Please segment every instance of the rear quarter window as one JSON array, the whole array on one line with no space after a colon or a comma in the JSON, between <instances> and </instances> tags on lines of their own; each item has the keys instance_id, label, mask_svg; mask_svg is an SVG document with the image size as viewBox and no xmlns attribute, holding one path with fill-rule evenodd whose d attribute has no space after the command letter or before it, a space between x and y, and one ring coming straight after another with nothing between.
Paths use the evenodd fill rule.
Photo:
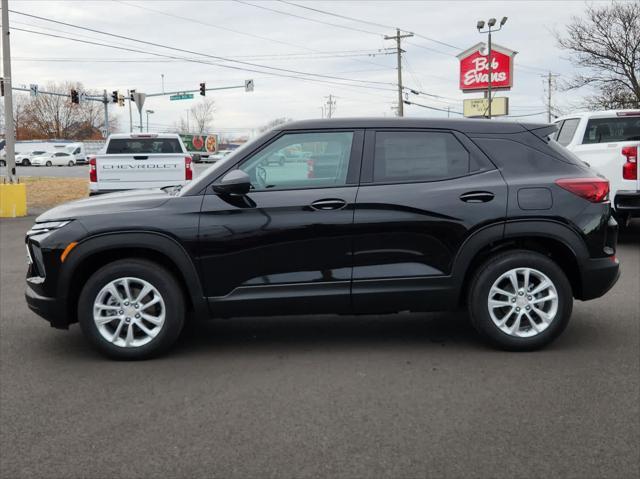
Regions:
<instances>
[{"instance_id":1,"label":"rear quarter window","mask_svg":"<svg viewBox=\"0 0 640 479\"><path fill-rule=\"evenodd\" d=\"M143 154L180 153L184 152L178 139L174 138L117 138L109 141L106 151L107 154Z\"/></svg>"},{"instance_id":2,"label":"rear quarter window","mask_svg":"<svg viewBox=\"0 0 640 479\"><path fill-rule=\"evenodd\" d=\"M580 120L576 118L572 119L568 119L563 122L558 133L554 138L560 145L565 146L569 145L574 137L579 124Z\"/></svg>"}]
</instances>

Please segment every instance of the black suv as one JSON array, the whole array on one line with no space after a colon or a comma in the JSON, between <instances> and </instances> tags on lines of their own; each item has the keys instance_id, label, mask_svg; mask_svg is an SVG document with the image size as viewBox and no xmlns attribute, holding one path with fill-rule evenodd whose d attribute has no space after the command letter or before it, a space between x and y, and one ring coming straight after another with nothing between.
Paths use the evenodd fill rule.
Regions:
<instances>
[{"instance_id":1,"label":"black suv","mask_svg":"<svg viewBox=\"0 0 640 479\"><path fill-rule=\"evenodd\" d=\"M563 331L571 315L573 298L585 300L601 297L618 279L619 265L615 255L617 230L608 199L608 182L549 138L556 126L478 120L342 119L294 122L270 132L208 169L188 186L105 195L59 206L40 216L26 238L29 260L26 297L29 307L59 329L77 321L87 338L101 351L114 358L138 359L166 351L180 334L185 318L327 313L355 314L450 310L466 306L480 335L501 349L528 350L546 345ZM273 165L270 157L295 153L302 160Z\"/></svg>"}]
</instances>

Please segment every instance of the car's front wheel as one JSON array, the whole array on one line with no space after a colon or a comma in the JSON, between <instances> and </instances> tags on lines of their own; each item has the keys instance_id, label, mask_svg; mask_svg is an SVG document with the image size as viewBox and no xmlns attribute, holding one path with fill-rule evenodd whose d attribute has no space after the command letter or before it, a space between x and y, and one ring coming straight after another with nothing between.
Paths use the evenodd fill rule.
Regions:
<instances>
[{"instance_id":1,"label":"car's front wheel","mask_svg":"<svg viewBox=\"0 0 640 479\"><path fill-rule=\"evenodd\" d=\"M78 302L78 317L81 329L90 342L102 353L112 358L129 360L146 359L165 352L170 348L178 337L183 327L185 311L182 289L172 274L158 264L139 259L129 259L113 262L101 268L92 275L83 289Z\"/></svg>"},{"instance_id":2,"label":"car's front wheel","mask_svg":"<svg viewBox=\"0 0 640 479\"><path fill-rule=\"evenodd\" d=\"M471 283L468 298L468 307L472 323L482 337L498 348L516 351L523 351L541 348L557 338L568 324L571 315L573 302L572 288L564 272L555 262L546 256L536 252L523 250L515 250L496 255L488 260L476 273Z\"/></svg>"},{"instance_id":3,"label":"car's front wheel","mask_svg":"<svg viewBox=\"0 0 640 479\"><path fill-rule=\"evenodd\" d=\"M52 166L52 162L51 161L47 161L45 164L45 166L50 167Z\"/></svg>"},{"instance_id":4,"label":"car's front wheel","mask_svg":"<svg viewBox=\"0 0 640 479\"><path fill-rule=\"evenodd\" d=\"M68 163L69 168L70 167L74 166L74 161L70 160Z\"/></svg>"},{"instance_id":5,"label":"car's front wheel","mask_svg":"<svg viewBox=\"0 0 640 479\"><path fill-rule=\"evenodd\" d=\"M31 163L30 163L29 159L26 158L22 160L21 165L27 167L28 165L29 167Z\"/></svg>"}]
</instances>

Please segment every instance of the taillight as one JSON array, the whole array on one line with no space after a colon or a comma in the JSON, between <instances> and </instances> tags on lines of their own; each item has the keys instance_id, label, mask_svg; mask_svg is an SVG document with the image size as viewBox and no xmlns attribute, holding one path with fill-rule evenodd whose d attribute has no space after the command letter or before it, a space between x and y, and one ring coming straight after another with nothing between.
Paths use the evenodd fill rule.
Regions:
<instances>
[{"instance_id":1,"label":"taillight","mask_svg":"<svg viewBox=\"0 0 640 479\"><path fill-rule=\"evenodd\" d=\"M309 159L308 161L307 159L307 178L314 178L314 161L313 159Z\"/></svg>"},{"instance_id":2,"label":"taillight","mask_svg":"<svg viewBox=\"0 0 640 479\"><path fill-rule=\"evenodd\" d=\"M185 180L188 181L192 180L193 178L192 162L192 158L190 156L186 156L188 157L185 157Z\"/></svg>"},{"instance_id":3,"label":"taillight","mask_svg":"<svg viewBox=\"0 0 640 479\"><path fill-rule=\"evenodd\" d=\"M593 203L598 203L606 201L608 199L609 191L609 181L601 178L566 178L556 180L555 183L562 188Z\"/></svg>"},{"instance_id":4,"label":"taillight","mask_svg":"<svg viewBox=\"0 0 640 479\"><path fill-rule=\"evenodd\" d=\"M638 146L627 146L622 148L622 155L627 159L623 166L623 178L626 180L636 180L638 177Z\"/></svg>"},{"instance_id":5,"label":"taillight","mask_svg":"<svg viewBox=\"0 0 640 479\"><path fill-rule=\"evenodd\" d=\"M97 157L93 156L89 158L90 172L89 171L90 182L97 182L97 173L96 162L96 158Z\"/></svg>"}]
</instances>

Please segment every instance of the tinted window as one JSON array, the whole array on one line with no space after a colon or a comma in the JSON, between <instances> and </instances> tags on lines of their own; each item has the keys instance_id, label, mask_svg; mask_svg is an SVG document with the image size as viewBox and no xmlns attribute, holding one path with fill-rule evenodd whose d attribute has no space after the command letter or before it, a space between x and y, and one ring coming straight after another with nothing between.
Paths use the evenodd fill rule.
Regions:
<instances>
[{"instance_id":1,"label":"tinted window","mask_svg":"<svg viewBox=\"0 0 640 479\"><path fill-rule=\"evenodd\" d=\"M432 181L461 176L469 173L469 153L452 134L440 132L377 132L375 142L374 175L374 181L378 182L395 181Z\"/></svg>"},{"instance_id":2,"label":"tinted window","mask_svg":"<svg viewBox=\"0 0 640 479\"><path fill-rule=\"evenodd\" d=\"M556 141L562 145L565 146L569 144L573 138L579 123L579 119L568 119L564 121L562 126L557 136Z\"/></svg>"},{"instance_id":3,"label":"tinted window","mask_svg":"<svg viewBox=\"0 0 640 479\"><path fill-rule=\"evenodd\" d=\"M178 139L174 138L117 138L109 141L106 154L140 154L163 153L182 153L182 148Z\"/></svg>"},{"instance_id":4,"label":"tinted window","mask_svg":"<svg viewBox=\"0 0 640 479\"><path fill-rule=\"evenodd\" d=\"M282 136L265 148L242 163L240 169L248 173L251 179L253 188L257 190L272 189L308 188L345 185L346 181L353 137L353 132L321 132L317 133L290 133ZM293 159L287 154L292 149L301 152L301 162L297 158Z\"/></svg>"},{"instance_id":5,"label":"tinted window","mask_svg":"<svg viewBox=\"0 0 640 479\"><path fill-rule=\"evenodd\" d=\"M616 117L612 118L592 119L588 121L587 126L583 140L584 144L630 141L635 141L640 140L640 117Z\"/></svg>"}]
</instances>

